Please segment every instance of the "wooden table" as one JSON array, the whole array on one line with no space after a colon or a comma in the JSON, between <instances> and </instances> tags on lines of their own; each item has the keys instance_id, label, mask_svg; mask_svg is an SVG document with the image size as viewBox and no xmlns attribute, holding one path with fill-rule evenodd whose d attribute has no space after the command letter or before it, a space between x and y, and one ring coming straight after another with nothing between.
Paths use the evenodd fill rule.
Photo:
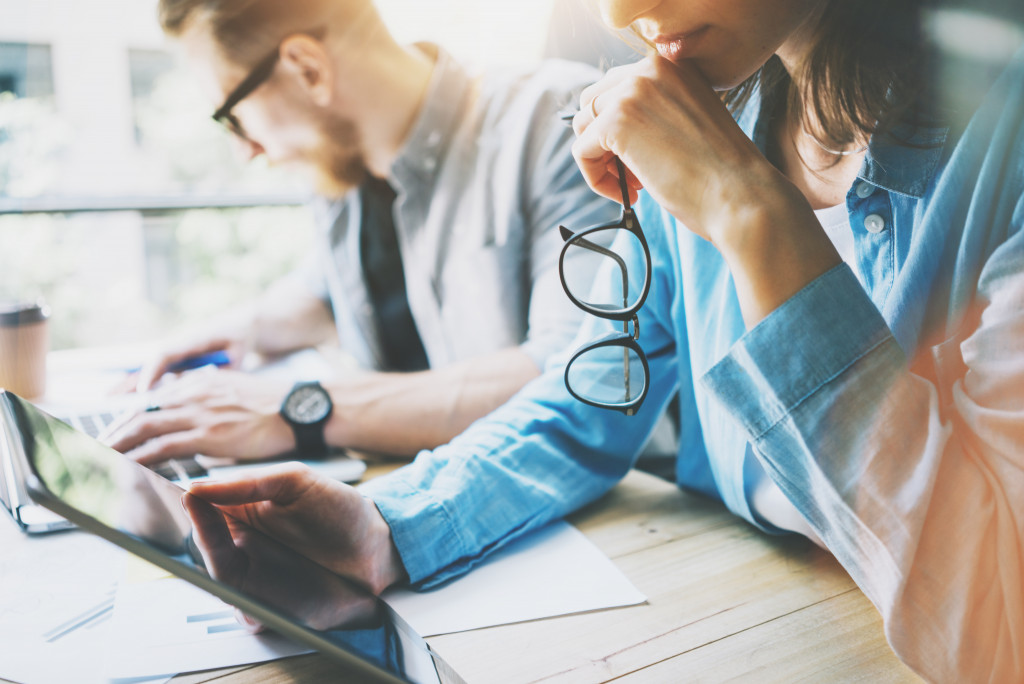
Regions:
<instances>
[{"instance_id":1,"label":"wooden table","mask_svg":"<svg viewBox=\"0 0 1024 684\"><path fill-rule=\"evenodd\" d=\"M831 556L803 539L767 537L727 511L720 504L680 492L674 485L644 473L633 472L607 496L569 519L607 554L649 600L647 604L429 638L428 643L471 684L542 682L616 682L630 684L739 681L756 682L916 682L921 681L897 659L885 641L878 612ZM235 684L337 681L326 657L310 655L260 665L184 675L174 679L176 684L194 684L216 680L218 684Z\"/></svg>"}]
</instances>

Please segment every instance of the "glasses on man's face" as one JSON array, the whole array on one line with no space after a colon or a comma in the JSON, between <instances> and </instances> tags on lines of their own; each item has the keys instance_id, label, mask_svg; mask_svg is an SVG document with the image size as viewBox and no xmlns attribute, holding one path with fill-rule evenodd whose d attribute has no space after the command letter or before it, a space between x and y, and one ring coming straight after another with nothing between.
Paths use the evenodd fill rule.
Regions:
<instances>
[{"instance_id":1,"label":"glasses on man's face","mask_svg":"<svg viewBox=\"0 0 1024 684\"><path fill-rule=\"evenodd\" d=\"M644 303L650 288L651 256L645 237L630 203L625 170L620 160L616 158L623 209L618 221L591 227L576 233L559 226L564 241L559 260L559 272L563 288L572 302L584 311L602 318L622 322L622 332L612 332L582 347L573 354L565 369L565 385L575 398L589 405L616 410L628 415L634 415L647 395L650 373L647 359L639 344L639 323L637 313ZM594 274L610 280L595 288ZM630 335L630 322L634 331Z\"/></svg>"},{"instance_id":2,"label":"glasses on man's face","mask_svg":"<svg viewBox=\"0 0 1024 684\"><path fill-rule=\"evenodd\" d=\"M232 109L267 80L273 72L279 59L280 53L279 47L275 47L274 51L263 58L242 82L229 94L221 107L216 110L212 116L214 120L223 125L231 132L243 140L251 142L241 123L236 116L232 113Z\"/></svg>"},{"instance_id":3,"label":"glasses on man's face","mask_svg":"<svg viewBox=\"0 0 1024 684\"><path fill-rule=\"evenodd\" d=\"M223 104L213 113L212 118L227 128L231 133L248 142L253 142L246 132L240 121L232 112L233 108L240 102L251 94L271 76L280 58L280 44L274 50L261 59L247 76L226 98ZM320 27L303 33L322 41L326 32L326 28Z\"/></svg>"}]
</instances>

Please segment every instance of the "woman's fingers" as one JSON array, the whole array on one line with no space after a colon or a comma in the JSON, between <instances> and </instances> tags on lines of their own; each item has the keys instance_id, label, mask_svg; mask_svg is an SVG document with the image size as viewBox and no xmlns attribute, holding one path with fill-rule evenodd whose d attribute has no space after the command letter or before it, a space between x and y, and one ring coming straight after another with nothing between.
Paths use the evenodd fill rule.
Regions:
<instances>
[{"instance_id":1,"label":"woman's fingers","mask_svg":"<svg viewBox=\"0 0 1024 684\"><path fill-rule=\"evenodd\" d=\"M282 505L286 505L295 501L315 483L317 476L308 467L298 463L287 463L255 470L245 476L229 480L208 480L191 483L189 492L211 503L223 506L236 506L267 501Z\"/></svg>"}]
</instances>

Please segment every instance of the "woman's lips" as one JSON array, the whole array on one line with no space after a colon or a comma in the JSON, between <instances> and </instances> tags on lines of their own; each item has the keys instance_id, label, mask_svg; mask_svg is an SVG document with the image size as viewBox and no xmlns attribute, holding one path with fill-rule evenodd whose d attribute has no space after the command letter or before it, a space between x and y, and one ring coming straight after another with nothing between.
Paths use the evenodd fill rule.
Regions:
<instances>
[{"instance_id":1,"label":"woman's lips","mask_svg":"<svg viewBox=\"0 0 1024 684\"><path fill-rule=\"evenodd\" d=\"M692 57L699 45L700 40L710 26L705 25L695 30L670 36L659 35L652 40L659 54L666 59L675 62Z\"/></svg>"}]
</instances>

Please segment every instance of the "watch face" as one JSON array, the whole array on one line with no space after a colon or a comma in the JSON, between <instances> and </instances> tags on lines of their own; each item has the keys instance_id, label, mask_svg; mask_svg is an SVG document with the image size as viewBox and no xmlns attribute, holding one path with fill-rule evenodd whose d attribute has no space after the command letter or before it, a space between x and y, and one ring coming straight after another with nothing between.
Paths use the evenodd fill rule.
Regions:
<instances>
[{"instance_id":1,"label":"watch face","mask_svg":"<svg viewBox=\"0 0 1024 684\"><path fill-rule=\"evenodd\" d=\"M313 385L300 387L293 391L287 400L284 409L290 419L301 424L310 424L315 423L324 418L329 412L331 407L328 395L321 387Z\"/></svg>"}]
</instances>

